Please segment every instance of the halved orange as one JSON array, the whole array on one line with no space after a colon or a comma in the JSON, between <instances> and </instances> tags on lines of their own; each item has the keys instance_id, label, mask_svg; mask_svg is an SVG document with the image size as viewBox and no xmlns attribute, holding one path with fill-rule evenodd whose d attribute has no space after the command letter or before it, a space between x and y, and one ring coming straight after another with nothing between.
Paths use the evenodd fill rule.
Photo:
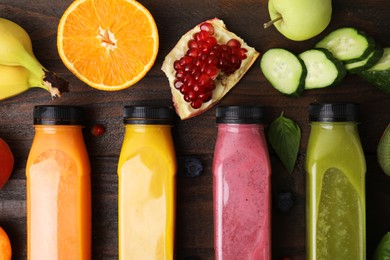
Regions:
<instances>
[{"instance_id":1,"label":"halved orange","mask_svg":"<svg viewBox=\"0 0 390 260\"><path fill-rule=\"evenodd\" d=\"M75 0L64 13L59 23L57 38L57 46L60 57L67 68L82 81L94 88L107 91L112 91L124 89L133 85L143 78L153 65L157 56L159 44L158 30L152 15L143 5L134 0Z\"/></svg>"}]
</instances>

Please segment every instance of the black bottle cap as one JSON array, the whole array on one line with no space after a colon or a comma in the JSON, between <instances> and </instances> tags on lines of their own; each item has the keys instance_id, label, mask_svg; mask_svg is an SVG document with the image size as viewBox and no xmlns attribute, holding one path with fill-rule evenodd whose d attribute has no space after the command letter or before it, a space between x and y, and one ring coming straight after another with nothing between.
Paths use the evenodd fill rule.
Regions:
<instances>
[{"instance_id":1,"label":"black bottle cap","mask_svg":"<svg viewBox=\"0 0 390 260\"><path fill-rule=\"evenodd\" d=\"M124 112L123 116L125 124L140 124L169 125L173 124L174 117L174 113L172 108L163 106L124 106Z\"/></svg>"},{"instance_id":2,"label":"black bottle cap","mask_svg":"<svg viewBox=\"0 0 390 260\"><path fill-rule=\"evenodd\" d=\"M359 119L359 109L358 104L354 103L312 103L309 107L309 120L313 122L357 122Z\"/></svg>"},{"instance_id":3,"label":"black bottle cap","mask_svg":"<svg viewBox=\"0 0 390 260\"><path fill-rule=\"evenodd\" d=\"M83 125L83 108L75 106L55 105L40 105L34 107L33 114L34 125Z\"/></svg>"},{"instance_id":4,"label":"black bottle cap","mask_svg":"<svg viewBox=\"0 0 390 260\"><path fill-rule=\"evenodd\" d=\"M264 110L262 106L218 106L216 112L216 123L237 124L262 124L264 120Z\"/></svg>"}]
</instances>

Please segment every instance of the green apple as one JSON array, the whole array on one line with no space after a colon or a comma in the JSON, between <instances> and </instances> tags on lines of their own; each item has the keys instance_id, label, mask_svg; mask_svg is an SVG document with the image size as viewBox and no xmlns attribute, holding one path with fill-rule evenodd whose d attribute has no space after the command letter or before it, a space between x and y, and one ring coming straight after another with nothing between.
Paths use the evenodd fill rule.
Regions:
<instances>
[{"instance_id":1,"label":"green apple","mask_svg":"<svg viewBox=\"0 0 390 260\"><path fill-rule=\"evenodd\" d=\"M332 13L332 5L331 0L269 0L268 5L269 15L270 13L271 22L264 24L265 29L272 24L276 27L279 32L289 39L296 41L301 41L309 39L319 34L327 27L330 22Z\"/></svg>"}]
</instances>

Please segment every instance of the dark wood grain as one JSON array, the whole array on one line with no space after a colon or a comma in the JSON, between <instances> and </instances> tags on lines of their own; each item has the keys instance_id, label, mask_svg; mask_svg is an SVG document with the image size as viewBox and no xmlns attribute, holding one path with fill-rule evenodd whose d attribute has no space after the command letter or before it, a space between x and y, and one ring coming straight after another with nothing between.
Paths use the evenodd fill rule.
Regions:
<instances>
[{"instance_id":1,"label":"dark wood grain","mask_svg":"<svg viewBox=\"0 0 390 260\"><path fill-rule=\"evenodd\" d=\"M334 0L332 21L326 30L315 38L302 42L294 42L286 39L273 28L264 30L261 25L269 19L266 0L252 0L184 1L162 0L158 1L148 0L141 1L152 13L159 29L160 47L156 63L144 79L131 88L117 92L105 92L92 89L80 81L66 69L59 58L56 47L56 32L59 19L72 0L53 1L43 0L30 1L14 0L1 0L0 5L0 16L17 22L27 30L33 41L34 52L44 66L59 73L71 83L71 92L52 102L47 92L35 88L23 94L0 102L0 136L8 142L15 155L15 169L8 183L0 192L0 225L5 228L11 239L15 259L26 259L25 165L34 133L32 125L32 110L34 105L47 104L66 104L83 106L87 112L88 117L84 135L92 163L93 213L93 259L117 259L117 181L116 168L123 135L122 110L124 105L139 104L152 104L171 105L171 96L167 80L160 69L165 56L184 33L203 20L215 17L223 19L230 30L235 32L262 53L273 47L282 47L298 53L312 47L325 34L341 26L353 26L368 32L381 46L390 46L390 2L386 0ZM302 139L297 166L292 174L288 174L271 148L272 174L272 192L291 190L295 196L294 206L287 214L272 210L272 247L273 259L279 259L284 255L289 255L296 259L305 259L305 173L302 166L304 161L307 141L310 129L307 117L307 109L310 102L321 101L327 102L340 101L360 103L362 114L359 130L367 161L367 257L371 256L375 247L384 233L390 230L390 178L383 174L378 165L375 152L378 141L390 119L390 97L356 75L348 75L340 86L319 90L306 91L300 98L285 97L272 88L262 74L257 61L238 84L220 103L224 105L261 104L266 106L268 123L282 112L297 122L302 129ZM202 176L192 179L177 175L177 203L176 252L177 260L196 255L202 259L213 259L212 175L211 166L216 135L215 120L215 107L205 113L189 120L176 122L173 132L177 155L196 155L203 159L206 169ZM97 122L106 126L106 134L100 137L91 136L88 128Z\"/></svg>"}]
</instances>

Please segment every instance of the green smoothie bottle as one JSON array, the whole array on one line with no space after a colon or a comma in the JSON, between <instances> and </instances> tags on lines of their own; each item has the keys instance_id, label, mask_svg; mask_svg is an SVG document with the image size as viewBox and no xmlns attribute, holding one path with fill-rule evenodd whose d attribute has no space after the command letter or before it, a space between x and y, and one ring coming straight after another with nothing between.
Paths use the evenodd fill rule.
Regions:
<instances>
[{"instance_id":1,"label":"green smoothie bottle","mask_svg":"<svg viewBox=\"0 0 390 260\"><path fill-rule=\"evenodd\" d=\"M365 246L366 242L365 216L365 180L366 164L357 128L358 104L348 103L324 104L314 103L309 106L309 117L311 124L311 130L309 138L305 166L307 174L306 216L307 226L307 256L309 260L366 260Z\"/></svg>"}]
</instances>

